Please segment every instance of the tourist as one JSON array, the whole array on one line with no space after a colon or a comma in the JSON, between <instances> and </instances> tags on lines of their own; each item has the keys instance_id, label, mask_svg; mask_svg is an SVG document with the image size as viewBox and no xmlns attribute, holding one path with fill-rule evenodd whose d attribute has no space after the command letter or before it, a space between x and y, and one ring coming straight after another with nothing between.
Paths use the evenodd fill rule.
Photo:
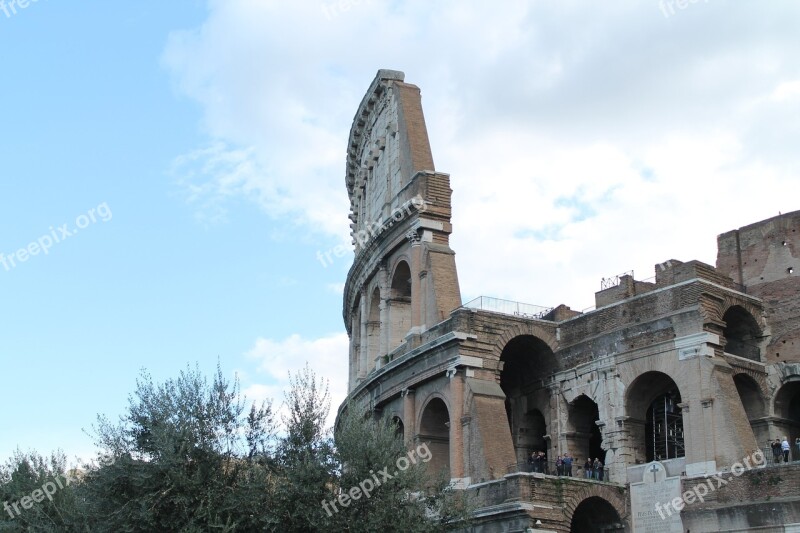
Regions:
<instances>
[{"instance_id":1,"label":"tourist","mask_svg":"<svg viewBox=\"0 0 800 533\"><path fill-rule=\"evenodd\" d=\"M595 474L595 479L603 482L603 464L599 458L595 458L593 465L593 470Z\"/></svg>"},{"instance_id":2,"label":"tourist","mask_svg":"<svg viewBox=\"0 0 800 533\"><path fill-rule=\"evenodd\" d=\"M795 452L793 455L794 460L796 461L800 460L800 437L797 437L795 441Z\"/></svg>"},{"instance_id":3,"label":"tourist","mask_svg":"<svg viewBox=\"0 0 800 533\"><path fill-rule=\"evenodd\" d=\"M564 465L563 461L562 456L560 453L557 457L556 462L556 471L558 476L562 476L563 474Z\"/></svg>"},{"instance_id":4,"label":"tourist","mask_svg":"<svg viewBox=\"0 0 800 533\"><path fill-rule=\"evenodd\" d=\"M783 436L783 440L781 443L781 448L783 456L783 461L786 463L790 462L789 461L790 446L788 441L788 437L787 436Z\"/></svg>"},{"instance_id":5,"label":"tourist","mask_svg":"<svg viewBox=\"0 0 800 533\"><path fill-rule=\"evenodd\" d=\"M538 456L537 452L533 451L532 451L528 459L529 471L532 472L536 472L536 466L538 462Z\"/></svg>"},{"instance_id":6,"label":"tourist","mask_svg":"<svg viewBox=\"0 0 800 533\"><path fill-rule=\"evenodd\" d=\"M546 474L547 472L547 459L546 454L544 451L540 451L538 455L538 472Z\"/></svg>"},{"instance_id":7,"label":"tourist","mask_svg":"<svg viewBox=\"0 0 800 533\"><path fill-rule=\"evenodd\" d=\"M572 466L573 460L569 453L565 453L562 460L563 464L563 469L564 475L569 476L567 477L572 477Z\"/></svg>"},{"instance_id":8,"label":"tourist","mask_svg":"<svg viewBox=\"0 0 800 533\"><path fill-rule=\"evenodd\" d=\"M584 466L584 477L587 479L591 479L593 476L593 464L591 458L587 458L585 463Z\"/></svg>"},{"instance_id":9,"label":"tourist","mask_svg":"<svg viewBox=\"0 0 800 533\"><path fill-rule=\"evenodd\" d=\"M771 447L773 455L773 462L776 464L780 463L781 457L781 447L780 440L776 438L771 444Z\"/></svg>"}]
</instances>

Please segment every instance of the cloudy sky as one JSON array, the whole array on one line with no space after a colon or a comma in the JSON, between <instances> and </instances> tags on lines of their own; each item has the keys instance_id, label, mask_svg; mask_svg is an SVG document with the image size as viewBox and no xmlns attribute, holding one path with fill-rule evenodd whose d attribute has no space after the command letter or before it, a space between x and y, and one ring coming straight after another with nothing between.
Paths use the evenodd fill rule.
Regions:
<instances>
[{"instance_id":1,"label":"cloudy sky","mask_svg":"<svg viewBox=\"0 0 800 533\"><path fill-rule=\"evenodd\" d=\"M0 1L0 45L2 52L0 119L0 459L16 449L61 450L87 458L93 448L86 434L97 413L121 414L140 368L163 380L194 363L210 375L218 361L226 376L238 375L250 398L281 397L288 373L308 363L329 382L336 406L346 390L347 340L341 317L341 292L352 255L324 264L317 257L349 240L344 170L347 134L359 101L379 68L397 69L421 89L436 169L452 175L454 235L463 300L489 295L540 305L589 309L602 278L633 269L638 280L654 276L653 265L671 258L714 263L716 234L800 207L800 60L800 2L782 1L523 1L217 0L32 2L25 6Z\"/></svg>"}]
</instances>

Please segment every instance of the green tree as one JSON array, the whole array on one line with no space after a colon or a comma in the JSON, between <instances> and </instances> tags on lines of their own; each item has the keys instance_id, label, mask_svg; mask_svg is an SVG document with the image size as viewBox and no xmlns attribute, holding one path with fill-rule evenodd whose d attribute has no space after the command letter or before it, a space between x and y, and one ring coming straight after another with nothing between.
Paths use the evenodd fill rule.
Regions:
<instances>
[{"instance_id":1,"label":"green tree","mask_svg":"<svg viewBox=\"0 0 800 533\"><path fill-rule=\"evenodd\" d=\"M97 445L113 460L87 473L82 488L85 499L85 509L97 530L127 532L150 531L179 531L183 532L253 530L264 529L263 509L268 508L271 484L274 480L270 450L275 431L271 404L253 405L247 412L236 381L232 384L224 379L219 367L210 385L197 369L188 368L177 377L157 386L145 371L137 381L137 389L130 398L127 412L116 425L101 416L96 427Z\"/></svg>"},{"instance_id":2,"label":"green tree","mask_svg":"<svg viewBox=\"0 0 800 533\"><path fill-rule=\"evenodd\" d=\"M21 517L0 517L0 531L103 532L231 532L392 531L415 532L441 531L465 525L469 511L458 491L450 490L445 479L436 479L424 469L431 456L427 446L407 447L397 436L397 428L388 420L364 416L365 410L349 406L341 417L335 439L326 424L330 409L330 397L326 383L307 366L289 379L279 434L270 403L246 408L237 383L224 380L219 367L211 384L195 369L188 368L177 378L156 385L148 373L142 372L125 414L115 423L100 415L94 433L100 452L96 462L82 466L78 479L54 494L53 501L43 501ZM67 477L66 460L58 453L48 461L35 454L18 455L0 470L0 498L16 503L58 476Z\"/></svg>"},{"instance_id":3,"label":"green tree","mask_svg":"<svg viewBox=\"0 0 800 533\"><path fill-rule=\"evenodd\" d=\"M66 457L60 452L55 452L48 458L41 457L37 452L23 453L19 451L0 468L0 504L3 508L0 512L0 531L15 532L32 531L43 532L80 530L83 519L76 500L74 480L77 473L67 467Z\"/></svg>"},{"instance_id":4,"label":"green tree","mask_svg":"<svg viewBox=\"0 0 800 533\"><path fill-rule=\"evenodd\" d=\"M468 524L471 509L463 492L450 488L448 479L444 479L439 472L428 472L427 464L433 457L426 443L415 445L405 443L394 421L385 416L380 418L364 415L364 410L349 404L339 420L336 435L336 458L341 467L337 485L346 506L339 499L328 505L332 531L369 532L373 531L422 533L443 531L464 527Z\"/></svg>"},{"instance_id":5,"label":"green tree","mask_svg":"<svg viewBox=\"0 0 800 533\"><path fill-rule=\"evenodd\" d=\"M285 412L282 418L284 434L278 443L276 458L280 475L280 487L273 500L273 526L275 531L298 532L329 530L330 523L320 504L325 498L332 497L335 480L336 464L331 432L325 427L330 408L330 394L327 386L307 365L294 376L289 375L290 387L285 394Z\"/></svg>"}]
</instances>

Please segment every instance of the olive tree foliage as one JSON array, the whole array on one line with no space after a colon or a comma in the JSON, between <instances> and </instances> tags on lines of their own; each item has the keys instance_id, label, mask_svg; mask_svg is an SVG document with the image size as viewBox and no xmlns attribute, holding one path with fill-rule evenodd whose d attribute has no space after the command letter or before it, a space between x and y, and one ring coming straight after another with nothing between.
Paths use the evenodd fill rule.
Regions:
<instances>
[{"instance_id":1,"label":"olive tree foliage","mask_svg":"<svg viewBox=\"0 0 800 533\"><path fill-rule=\"evenodd\" d=\"M50 499L37 503L19 516L0 518L0 531L115 532L227 532L390 531L417 532L442 531L465 525L469 508L447 482L426 471L429 449L403 444L392 421L365 416L365 411L349 405L340 416L336 436L327 425L331 399L326 383L307 366L292 376L279 417L270 403L250 404L241 396L238 381L226 381L218 367L211 383L195 368L188 367L176 378L157 384L147 372L142 372L124 414L115 423L100 415L93 432L99 451L97 460L81 467L78 475L68 469L62 453L45 460L35 454L19 454L0 469L0 502L17 502L60 475L64 484ZM344 494L352 498L343 506Z\"/></svg>"},{"instance_id":2,"label":"olive tree foliage","mask_svg":"<svg viewBox=\"0 0 800 533\"><path fill-rule=\"evenodd\" d=\"M337 484L340 494L347 494L346 507L337 502L337 512L330 511L332 530L367 533L373 531L423 533L465 528L469 521L471 507L463 493L452 488L440 472L432 472L426 467L433 456L427 443L404 442L396 422L387 416L373 417L353 405L348 405L339 419L336 434L336 459L341 468Z\"/></svg>"},{"instance_id":3,"label":"olive tree foliage","mask_svg":"<svg viewBox=\"0 0 800 533\"><path fill-rule=\"evenodd\" d=\"M62 452L56 452L46 458L33 451L26 453L18 451L5 464L0 466L0 532L22 532L26 531L53 532L80 530L83 523L83 518L76 501L76 496L72 488L76 473L68 468L66 457Z\"/></svg>"},{"instance_id":4,"label":"olive tree foliage","mask_svg":"<svg viewBox=\"0 0 800 533\"><path fill-rule=\"evenodd\" d=\"M272 480L273 444L276 430L271 403L252 404L248 411L240 394L238 381L228 382L219 368L210 384L196 368L186 368L178 377L157 385L145 371L137 381L136 391L130 397L127 411L116 424L101 415L95 428L97 444L105 456L113 458L100 468L89 471L83 484L87 514L93 517L94 526L100 531L231 531L262 527L264 522L261 513L269 501Z\"/></svg>"}]
</instances>

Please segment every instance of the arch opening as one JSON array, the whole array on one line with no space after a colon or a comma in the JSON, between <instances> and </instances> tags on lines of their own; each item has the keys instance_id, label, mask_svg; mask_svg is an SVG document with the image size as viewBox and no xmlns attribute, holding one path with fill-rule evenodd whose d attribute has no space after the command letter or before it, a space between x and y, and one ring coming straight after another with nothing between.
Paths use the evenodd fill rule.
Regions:
<instances>
[{"instance_id":1,"label":"arch opening","mask_svg":"<svg viewBox=\"0 0 800 533\"><path fill-rule=\"evenodd\" d=\"M732 306L727 310L723 316L723 320L726 324L723 330L723 336L725 340L724 352L756 361L761 361L759 341L761 340L761 332L757 322L753 316L741 306Z\"/></svg>"},{"instance_id":2,"label":"arch opening","mask_svg":"<svg viewBox=\"0 0 800 533\"><path fill-rule=\"evenodd\" d=\"M412 304L411 300L412 292L412 278L410 268L406 261L400 261L397 265L393 274L391 284L390 297L387 302L389 310L389 352L401 345L411 327Z\"/></svg>"},{"instance_id":3,"label":"arch opening","mask_svg":"<svg viewBox=\"0 0 800 533\"><path fill-rule=\"evenodd\" d=\"M796 460L800 459L795 441L800 437L800 381L794 381L784 384L779 390L775 397L775 414L777 419L775 422L775 428L779 434L772 436L772 438L781 438L784 436L788 437L789 442L792 447L792 459Z\"/></svg>"},{"instance_id":4,"label":"arch opening","mask_svg":"<svg viewBox=\"0 0 800 533\"><path fill-rule=\"evenodd\" d=\"M764 418L766 415L766 406L757 382L751 376L741 373L734 376L733 380L746 415L757 442L761 445L766 442L769 438L768 424Z\"/></svg>"},{"instance_id":5,"label":"arch opening","mask_svg":"<svg viewBox=\"0 0 800 533\"><path fill-rule=\"evenodd\" d=\"M593 496L583 500L575 509L572 516L570 527L570 533L596 533L621 532L625 530L624 525L618 512L607 500L597 496Z\"/></svg>"},{"instance_id":6,"label":"arch opening","mask_svg":"<svg viewBox=\"0 0 800 533\"><path fill-rule=\"evenodd\" d=\"M427 444L432 458L428 463L428 471L434 475L444 472L446 477L450 478L450 418L448 408L442 399L434 397L425 407L421 416L418 440Z\"/></svg>"},{"instance_id":7,"label":"arch opening","mask_svg":"<svg viewBox=\"0 0 800 533\"><path fill-rule=\"evenodd\" d=\"M598 459L605 465L605 451L602 446L602 435L597 423L599 419L599 408L596 402L585 395L581 395L569 404L568 419L569 431L567 435L569 452L573 456L576 465L582 465L587 458Z\"/></svg>"},{"instance_id":8,"label":"arch opening","mask_svg":"<svg viewBox=\"0 0 800 533\"><path fill-rule=\"evenodd\" d=\"M634 448L634 462L662 461L685 456L685 440L682 411L680 407L681 395L676 383L666 374L654 370L641 375L630 385L626 398L626 412L629 416L628 425Z\"/></svg>"},{"instance_id":9,"label":"arch opening","mask_svg":"<svg viewBox=\"0 0 800 533\"><path fill-rule=\"evenodd\" d=\"M393 416L392 421L395 431L395 437L399 440L404 441L404 437L405 433L404 425L402 421L399 416Z\"/></svg>"},{"instance_id":10,"label":"arch opening","mask_svg":"<svg viewBox=\"0 0 800 533\"><path fill-rule=\"evenodd\" d=\"M552 374L557 368L555 354L543 340L531 335L523 335L514 338L504 347L499 360L504 364L500 377L500 385L506 396L506 412L517 463L524 465L532 452L542 451L547 455L549 443L546 441L547 427L545 414L549 405L549 393L545 387L543 380Z\"/></svg>"}]
</instances>

